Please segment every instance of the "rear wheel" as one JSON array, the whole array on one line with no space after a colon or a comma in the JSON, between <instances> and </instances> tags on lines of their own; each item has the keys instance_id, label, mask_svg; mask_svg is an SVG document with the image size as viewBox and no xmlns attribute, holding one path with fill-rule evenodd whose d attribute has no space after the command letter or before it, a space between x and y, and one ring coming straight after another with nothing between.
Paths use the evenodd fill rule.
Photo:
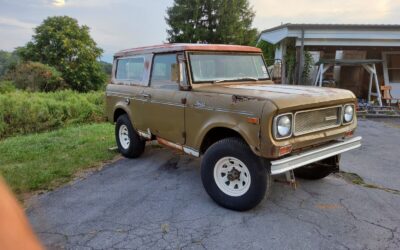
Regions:
<instances>
[{"instance_id":1,"label":"rear wheel","mask_svg":"<svg viewBox=\"0 0 400 250\"><path fill-rule=\"evenodd\" d=\"M140 156L144 151L145 146L145 142L137 133L133 128L129 119L128 115L125 114L118 117L115 128L115 135L118 148L120 153L124 156L128 158L136 158Z\"/></svg>"},{"instance_id":2,"label":"rear wheel","mask_svg":"<svg viewBox=\"0 0 400 250\"><path fill-rule=\"evenodd\" d=\"M247 210L252 208L259 204L263 199L270 184L270 175L264 166L262 159L257 156L253 153L245 142L237 138L228 138L217 142L208 149L205 154L201 164L201 175L204 188L213 200L220 205L226 208L241 211Z\"/></svg>"},{"instance_id":3,"label":"rear wheel","mask_svg":"<svg viewBox=\"0 0 400 250\"><path fill-rule=\"evenodd\" d=\"M295 176L304 179L312 180L316 180L324 178L334 172L337 172L339 167L339 161L340 157L338 156L334 156L318 162L299 168L294 170L294 172Z\"/></svg>"}]
</instances>

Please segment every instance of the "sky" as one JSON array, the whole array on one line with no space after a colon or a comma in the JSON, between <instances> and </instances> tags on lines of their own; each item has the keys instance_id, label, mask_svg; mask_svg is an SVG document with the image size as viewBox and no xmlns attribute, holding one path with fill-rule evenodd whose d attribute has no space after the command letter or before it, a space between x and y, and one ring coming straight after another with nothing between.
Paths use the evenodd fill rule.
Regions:
<instances>
[{"instance_id":1,"label":"sky","mask_svg":"<svg viewBox=\"0 0 400 250\"><path fill-rule=\"evenodd\" d=\"M173 4L173 0L0 0L0 49L10 51L16 47L25 45L32 37L34 27L38 26L47 16L67 15L77 19L81 25L84 24L90 27L90 31L93 38L104 51L102 59L110 62L114 53L123 49L142 46L158 44L165 42L167 25L165 21L166 9ZM257 14L252 25L261 31L285 23L343 23L366 24L400 24L400 0L278 0L248 0Z\"/></svg>"}]
</instances>

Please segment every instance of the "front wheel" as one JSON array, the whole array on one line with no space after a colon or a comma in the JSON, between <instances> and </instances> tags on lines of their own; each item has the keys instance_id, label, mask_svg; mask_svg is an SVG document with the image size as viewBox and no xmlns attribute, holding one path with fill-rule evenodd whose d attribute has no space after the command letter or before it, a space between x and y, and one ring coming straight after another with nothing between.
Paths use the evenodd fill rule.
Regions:
<instances>
[{"instance_id":1,"label":"front wheel","mask_svg":"<svg viewBox=\"0 0 400 250\"><path fill-rule=\"evenodd\" d=\"M222 206L229 209L241 211L248 210L259 204L263 199L270 184L270 175L264 165L262 159L257 156L252 152L247 144L238 138L228 138L217 142L208 149L205 154L201 164L201 174L203 186L212 199L217 203Z\"/></svg>"},{"instance_id":2,"label":"front wheel","mask_svg":"<svg viewBox=\"0 0 400 250\"><path fill-rule=\"evenodd\" d=\"M118 117L115 128L115 135L118 148L120 153L124 156L128 158L136 158L140 156L144 152L145 146L145 141L140 138L140 137L134 129L129 119L128 115L125 114Z\"/></svg>"}]
</instances>

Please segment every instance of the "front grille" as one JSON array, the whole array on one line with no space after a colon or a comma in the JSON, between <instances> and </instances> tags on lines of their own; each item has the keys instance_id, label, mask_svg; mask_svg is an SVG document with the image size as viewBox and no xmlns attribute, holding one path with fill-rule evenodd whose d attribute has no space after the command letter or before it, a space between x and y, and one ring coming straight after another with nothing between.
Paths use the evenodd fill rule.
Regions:
<instances>
[{"instance_id":1,"label":"front grille","mask_svg":"<svg viewBox=\"0 0 400 250\"><path fill-rule=\"evenodd\" d=\"M341 106L337 106L333 107L325 108L311 110L301 111L297 112L294 117L294 135L300 135L304 134L318 131L326 129L340 126L341 122L341 116L342 110Z\"/></svg>"}]
</instances>

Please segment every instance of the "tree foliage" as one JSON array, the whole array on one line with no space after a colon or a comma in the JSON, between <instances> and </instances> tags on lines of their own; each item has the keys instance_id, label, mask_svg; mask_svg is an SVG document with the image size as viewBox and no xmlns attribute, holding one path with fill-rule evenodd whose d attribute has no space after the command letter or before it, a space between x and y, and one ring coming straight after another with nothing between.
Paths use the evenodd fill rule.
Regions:
<instances>
[{"instance_id":1,"label":"tree foliage","mask_svg":"<svg viewBox=\"0 0 400 250\"><path fill-rule=\"evenodd\" d=\"M5 71L6 72L11 55L11 53L6 51L0 50L0 76L4 75Z\"/></svg>"},{"instance_id":2,"label":"tree foliage","mask_svg":"<svg viewBox=\"0 0 400 250\"><path fill-rule=\"evenodd\" d=\"M192 43L201 42L223 44L240 44L247 45L254 44L257 36L257 30L251 27L255 14L249 4L249 0L175 0L173 6L167 9L166 23L171 27L167 30L169 42L188 42Z\"/></svg>"},{"instance_id":3,"label":"tree foliage","mask_svg":"<svg viewBox=\"0 0 400 250\"><path fill-rule=\"evenodd\" d=\"M267 42L263 40L261 40L257 45L257 47L261 49L263 53L263 55L268 64L273 64L274 62L275 56L275 52L276 46Z\"/></svg>"},{"instance_id":4,"label":"tree foliage","mask_svg":"<svg viewBox=\"0 0 400 250\"><path fill-rule=\"evenodd\" d=\"M64 89L66 86L60 72L53 67L37 62L25 62L17 65L5 75L4 79L11 80L18 89L26 90L31 92L35 92L39 91L44 92L54 91Z\"/></svg>"},{"instance_id":5,"label":"tree foliage","mask_svg":"<svg viewBox=\"0 0 400 250\"><path fill-rule=\"evenodd\" d=\"M8 70L12 68L18 63L19 59L19 58L16 52L9 52L2 50L0 50L0 77L7 73Z\"/></svg>"},{"instance_id":6,"label":"tree foliage","mask_svg":"<svg viewBox=\"0 0 400 250\"><path fill-rule=\"evenodd\" d=\"M86 91L99 89L105 82L105 75L98 60L103 51L98 47L96 43L91 37L89 33L89 27L79 25L77 20L67 16L56 16L45 19L41 25L36 28L32 40L24 47L19 49L19 53L22 58L27 61L37 61L54 67L63 74L62 76L70 88L79 91L86 92Z\"/></svg>"},{"instance_id":7,"label":"tree foliage","mask_svg":"<svg viewBox=\"0 0 400 250\"><path fill-rule=\"evenodd\" d=\"M111 76L112 72L112 64L104 61L100 61L100 63L102 67L103 71L107 76Z\"/></svg>"}]
</instances>

